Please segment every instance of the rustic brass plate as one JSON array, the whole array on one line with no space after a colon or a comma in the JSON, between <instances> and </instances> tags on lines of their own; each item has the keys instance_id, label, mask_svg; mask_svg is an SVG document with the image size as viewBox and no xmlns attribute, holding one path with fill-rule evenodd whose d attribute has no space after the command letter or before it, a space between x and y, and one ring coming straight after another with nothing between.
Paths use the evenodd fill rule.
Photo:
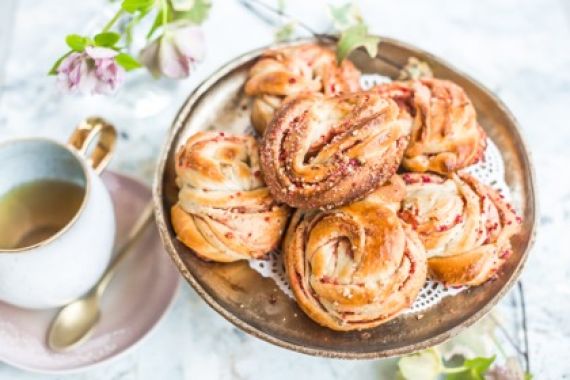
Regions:
<instances>
[{"instance_id":1,"label":"rustic brass plate","mask_svg":"<svg viewBox=\"0 0 570 380\"><path fill-rule=\"evenodd\" d=\"M254 51L237 58L220 69L198 87L187 99L176 117L160 157L154 184L154 199L157 222L164 245L182 274L206 302L232 323L255 336L280 346L308 354L332 357L361 359L394 356L408 353L437 344L453 336L483 317L515 283L523 267L534 236L536 213L534 179L528 152L519 132L516 120L499 99L483 86L438 58L416 48L388 38L382 38L379 48L381 59L372 59L358 50L350 58L364 73L378 73L395 77L399 72L385 60L403 66L411 55L429 63L437 77L453 80L464 88L474 102L480 123L502 152L507 170L507 182L512 192L514 204L524 217L522 231L513 240L514 252L498 279L448 298L423 313L421 320L416 314L401 316L376 328L359 332L340 333L321 327L304 315L295 302L280 291L271 279L263 278L244 262L221 264L202 261L176 239L170 221L170 207L178 200L173 161L175 152L188 136L200 130L219 130L241 133L249 126L249 100L243 93L242 89L249 68L264 49ZM288 44L297 44L312 40L305 38Z\"/></svg>"}]
</instances>

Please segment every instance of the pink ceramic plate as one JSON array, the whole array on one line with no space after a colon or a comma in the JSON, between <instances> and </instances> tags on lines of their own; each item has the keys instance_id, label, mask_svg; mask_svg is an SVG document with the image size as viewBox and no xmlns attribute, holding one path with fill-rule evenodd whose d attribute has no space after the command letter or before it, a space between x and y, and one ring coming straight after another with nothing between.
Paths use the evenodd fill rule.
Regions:
<instances>
[{"instance_id":1,"label":"pink ceramic plate","mask_svg":"<svg viewBox=\"0 0 570 380\"><path fill-rule=\"evenodd\" d=\"M153 224L144 234L120 269L104 297L102 307L102 319L93 336L87 343L67 353L57 353L50 351L45 342L46 332L56 310L34 311L22 309L0 302L0 361L23 369L40 372L61 372L74 371L95 365L121 354L141 340L157 323L168 309L176 293L179 277L175 266L164 252L156 229ZM107 172L103 175L103 179L113 198L118 228L117 235L118 243L125 236L144 206L151 198L150 190L138 181L122 175Z\"/></svg>"}]
</instances>

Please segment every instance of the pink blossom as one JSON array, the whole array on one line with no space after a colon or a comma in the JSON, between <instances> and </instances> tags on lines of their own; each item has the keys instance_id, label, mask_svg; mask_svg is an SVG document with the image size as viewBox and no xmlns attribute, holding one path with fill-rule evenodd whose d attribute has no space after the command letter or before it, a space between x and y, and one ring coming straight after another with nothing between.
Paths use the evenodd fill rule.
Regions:
<instances>
[{"instance_id":1,"label":"pink blossom","mask_svg":"<svg viewBox=\"0 0 570 380\"><path fill-rule=\"evenodd\" d=\"M153 75L158 76L163 75L170 78L177 79L188 77L193 69L194 65L203 59L205 54L204 38L201 29L191 24L183 23L171 27L165 31L163 35L152 42L141 51L140 59L145 66L150 70Z\"/></svg>"},{"instance_id":2,"label":"pink blossom","mask_svg":"<svg viewBox=\"0 0 570 380\"><path fill-rule=\"evenodd\" d=\"M57 70L58 74L58 82L64 90L72 92L77 92L85 94L108 94L113 93L116 89L124 80L125 70L117 64L115 58L118 53L112 49L100 47L94 47L88 46L82 53L74 52L64 59Z\"/></svg>"}]
</instances>

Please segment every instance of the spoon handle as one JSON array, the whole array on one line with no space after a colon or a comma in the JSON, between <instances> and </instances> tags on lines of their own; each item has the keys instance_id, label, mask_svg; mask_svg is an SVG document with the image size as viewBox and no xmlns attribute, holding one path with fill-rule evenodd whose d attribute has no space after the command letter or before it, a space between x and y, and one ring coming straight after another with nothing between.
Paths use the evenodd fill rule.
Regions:
<instances>
[{"instance_id":1,"label":"spoon handle","mask_svg":"<svg viewBox=\"0 0 570 380\"><path fill-rule=\"evenodd\" d=\"M95 291L99 297L102 295L116 273L116 269L128 254L136 241L137 241L144 231L146 226L152 221L154 215L153 210L153 203L148 201L143 211L137 219L129 232L126 240L119 248L112 262L103 275L96 286Z\"/></svg>"}]
</instances>

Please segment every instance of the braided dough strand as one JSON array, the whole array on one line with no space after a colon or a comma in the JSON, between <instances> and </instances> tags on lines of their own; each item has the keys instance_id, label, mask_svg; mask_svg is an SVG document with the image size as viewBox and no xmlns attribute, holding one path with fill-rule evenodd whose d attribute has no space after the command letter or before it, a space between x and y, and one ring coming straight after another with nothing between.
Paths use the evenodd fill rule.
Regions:
<instances>
[{"instance_id":1,"label":"braided dough strand","mask_svg":"<svg viewBox=\"0 0 570 380\"><path fill-rule=\"evenodd\" d=\"M178 202L172 209L172 221L174 229L179 239L204 259L223 262L229 262L242 259L259 258L274 249L278 244L287 221L289 210L287 206L277 204L263 182L260 170L257 143L253 137L232 135L215 132L199 132L190 138L177 154L176 161L177 182L180 188Z\"/></svg>"},{"instance_id":2,"label":"braided dough strand","mask_svg":"<svg viewBox=\"0 0 570 380\"><path fill-rule=\"evenodd\" d=\"M394 176L394 182L380 189L365 199L340 208L326 211L313 210L307 211L299 210L294 214L284 242L284 260L290 284L299 305L308 316L323 326L340 331L358 330L377 326L395 317L413 303L426 279L427 268L425 252L415 232L398 218L396 212L405 187L399 178Z\"/></svg>"},{"instance_id":3,"label":"braided dough strand","mask_svg":"<svg viewBox=\"0 0 570 380\"><path fill-rule=\"evenodd\" d=\"M251 116L252 124L259 133L263 134L275 112L281 105L283 101L287 101L301 94L308 93L319 93L329 96L357 91L360 89L360 73L350 61L344 60L339 66L334 52L330 49L313 44L307 44L298 46L269 50L263 53L255 65L250 69L249 78L245 85L245 94L254 97Z\"/></svg>"},{"instance_id":4,"label":"braided dough strand","mask_svg":"<svg viewBox=\"0 0 570 380\"><path fill-rule=\"evenodd\" d=\"M397 169L403 156L411 126L409 119L401 118L400 111L395 102L373 93L361 92L328 98L314 95L299 97L285 104L277 113L265 135L261 148L261 161L267 185L275 198L294 207L304 208L331 207L345 204L368 193L391 177Z\"/></svg>"},{"instance_id":5,"label":"braided dough strand","mask_svg":"<svg viewBox=\"0 0 570 380\"><path fill-rule=\"evenodd\" d=\"M373 90L382 95L392 98L397 102L404 113L414 120L410 142L404 156L403 164L408 170L421 172L430 171L444 174L453 172L473 164L482 158L486 145L486 137L485 133L476 120L476 111L466 93L462 88L450 81L430 78L416 80L390 83L377 86Z\"/></svg>"},{"instance_id":6,"label":"braided dough strand","mask_svg":"<svg viewBox=\"0 0 570 380\"><path fill-rule=\"evenodd\" d=\"M399 216L415 228L427 251L430 276L449 285L479 285L494 276L512 252L510 238L519 231L521 219L498 192L480 183L473 177L467 174L453 174L448 178L431 174L407 173L402 176L406 183L406 195Z\"/></svg>"}]
</instances>

